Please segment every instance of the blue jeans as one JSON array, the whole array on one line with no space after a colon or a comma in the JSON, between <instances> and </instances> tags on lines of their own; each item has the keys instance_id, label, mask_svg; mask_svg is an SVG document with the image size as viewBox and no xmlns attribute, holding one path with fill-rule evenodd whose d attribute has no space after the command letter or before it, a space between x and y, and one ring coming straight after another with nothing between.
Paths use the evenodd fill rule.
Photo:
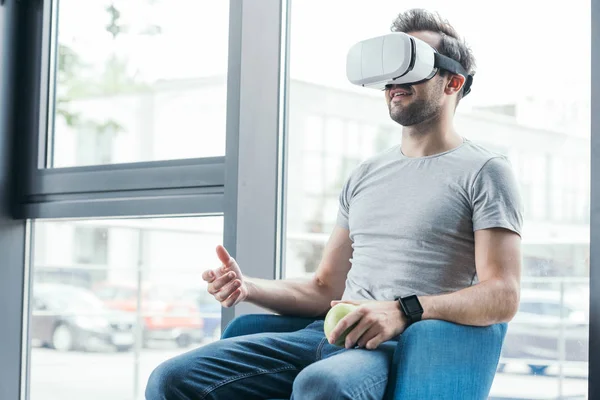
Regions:
<instances>
[{"instance_id":1,"label":"blue jeans","mask_svg":"<svg viewBox=\"0 0 600 400\"><path fill-rule=\"evenodd\" d=\"M323 321L315 321L305 328L294 332L260 333L220 340L169 360L160 365L152 374L147 385L146 396L148 400L218 399L239 400L282 398L297 400L324 399L374 399L381 400L385 393L389 372L397 341L384 342L377 350L346 349L329 344L323 332Z\"/></svg>"},{"instance_id":2,"label":"blue jeans","mask_svg":"<svg viewBox=\"0 0 600 400\"><path fill-rule=\"evenodd\" d=\"M507 327L505 323L484 327L472 327L436 320L427 320L409 326L399 339L393 350L394 341L387 342L376 352L357 349L346 350L328 345L322 333L322 322L313 323L314 319L264 314L251 314L235 318L223 333L223 340L165 362L152 373L147 388L146 399L221 399L228 400L279 397L289 399L293 392L294 399L317 398L363 398L369 395L381 396L383 383L378 382L387 378L386 400L482 400L487 399L494 377ZM390 351L394 352L390 367Z\"/></svg>"}]
</instances>

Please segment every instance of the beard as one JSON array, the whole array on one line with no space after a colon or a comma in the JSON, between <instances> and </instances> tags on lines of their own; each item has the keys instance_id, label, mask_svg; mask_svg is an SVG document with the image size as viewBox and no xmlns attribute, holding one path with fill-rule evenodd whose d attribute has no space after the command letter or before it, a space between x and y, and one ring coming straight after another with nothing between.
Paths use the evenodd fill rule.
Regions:
<instances>
[{"instance_id":1,"label":"beard","mask_svg":"<svg viewBox=\"0 0 600 400\"><path fill-rule=\"evenodd\" d=\"M390 104L389 113L392 120L403 126L413 126L434 118L440 113L441 107L437 102L422 100L416 100L405 106L398 104L394 105L393 103Z\"/></svg>"},{"instance_id":2,"label":"beard","mask_svg":"<svg viewBox=\"0 0 600 400\"><path fill-rule=\"evenodd\" d=\"M442 107L440 101L443 94L443 80L437 78L425 93L420 94L425 98L415 100L406 105L400 103L396 104L390 101L389 108L389 113L392 120L403 126L411 126L419 124L437 117L441 112Z\"/></svg>"}]
</instances>

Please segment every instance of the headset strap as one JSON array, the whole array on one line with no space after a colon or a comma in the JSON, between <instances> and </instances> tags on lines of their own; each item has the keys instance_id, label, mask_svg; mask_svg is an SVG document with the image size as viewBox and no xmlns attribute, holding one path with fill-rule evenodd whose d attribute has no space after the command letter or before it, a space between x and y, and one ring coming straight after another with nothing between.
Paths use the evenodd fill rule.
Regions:
<instances>
[{"instance_id":1,"label":"headset strap","mask_svg":"<svg viewBox=\"0 0 600 400\"><path fill-rule=\"evenodd\" d=\"M437 52L435 52L434 67L446 70L454 74L461 75L465 77L465 82L463 88L463 97L470 93L473 80L473 76L468 73L462 66L460 63L453 59Z\"/></svg>"}]
</instances>

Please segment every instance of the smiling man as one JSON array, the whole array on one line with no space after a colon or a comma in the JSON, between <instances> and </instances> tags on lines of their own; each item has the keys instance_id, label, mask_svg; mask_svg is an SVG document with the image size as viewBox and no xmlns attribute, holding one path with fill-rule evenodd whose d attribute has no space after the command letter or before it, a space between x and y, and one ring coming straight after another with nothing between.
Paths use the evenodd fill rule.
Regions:
<instances>
[{"instance_id":1,"label":"smiling man","mask_svg":"<svg viewBox=\"0 0 600 400\"><path fill-rule=\"evenodd\" d=\"M297 332L257 334L221 340L165 362L153 372L146 390L147 399L261 399L268 398L319 399L379 399L383 397L397 337L412 323L425 319L438 319L465 325L482 326L509 321L518 309L520 277L520 239L522 220L520 196L508 161L502 156L492 153L462 137L453 124L455 110L463 95L466 77L440 69L432 78L418 83L386 86L385 97L390 117L401 126L401 144L359 165L342 188L337 223L324 252L319 268L312 279L271 281L248 278L223 247L216 249L222 267L203 272L209 291L225 308L246 301L285 315L322 316L339 300L359 305L338 323L328 339L323 333L323 321L318 321ZM470 50L449 24L437 15L423 10L411 10L398 15L391 29L422 40L442 54L458 62L471 76L474 72L474 58ZM353 326L342 347L333 345L343 332Z\"/></svg>"}]
</instances>

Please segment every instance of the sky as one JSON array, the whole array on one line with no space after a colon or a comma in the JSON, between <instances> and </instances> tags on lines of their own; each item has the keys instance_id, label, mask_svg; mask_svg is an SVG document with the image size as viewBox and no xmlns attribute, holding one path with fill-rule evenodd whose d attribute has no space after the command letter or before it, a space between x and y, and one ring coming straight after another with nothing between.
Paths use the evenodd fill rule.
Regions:
<instances>
[{"instance_id":1,"label":"sky","mask_svg":"<svg viewBox=\"0 0 600 400\"><path fill-rule=\"evenodd\" d=\"M476 105L495 104L513 101L517 97L536 95L582 100L589 98L590 60L590 0L505 0L497 2L469 0L448 1L444 0L292 0L290 74L291 78L342 88L352 88L345 78L345 59L348 48L354 43L365 38L387 33L393 19L399 12L412 7L420 7L440 12L466 39L474 51L478 66L472 93L466 100ZM149 24L159 24L164 32L159 36L122 35L116 43L103 29L109 19L104 9L110 0L89 0L85 2L61 0L59 34L61 42L71 44L88 62L100 64L113 49L129 57L132 67L148 80L190 78L227 73L228 0L155 0L153 6L146 0L115 0L115 4L122 12L122 19L136 31Z\"/></svg>"}]
</instances>

